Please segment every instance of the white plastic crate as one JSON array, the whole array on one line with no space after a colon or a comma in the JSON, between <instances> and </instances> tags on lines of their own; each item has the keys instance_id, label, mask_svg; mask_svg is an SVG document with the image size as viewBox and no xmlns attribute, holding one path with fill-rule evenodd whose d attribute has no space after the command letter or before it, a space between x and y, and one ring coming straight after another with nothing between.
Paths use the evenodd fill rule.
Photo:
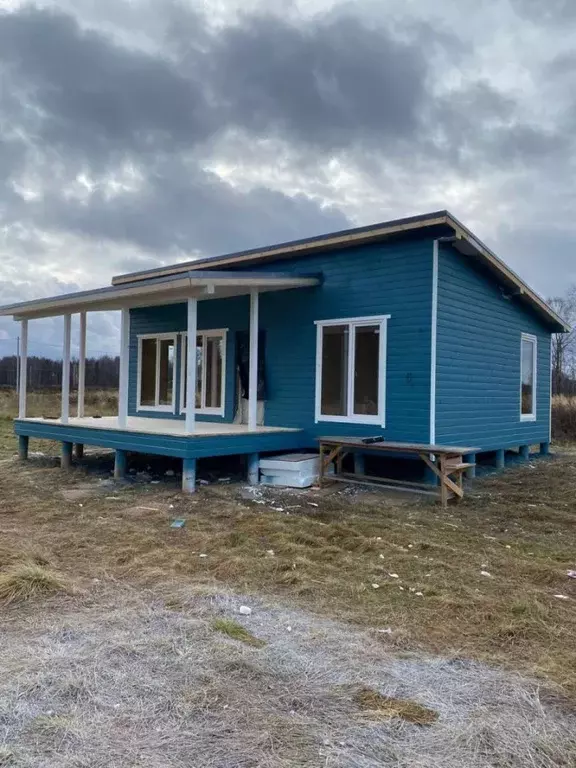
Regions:
<instances>
[{"instance_id":1,"label":"white plastic crate","mask_svg":"<svg viewBox=\"0 0 576 768\"><path fill-rule=\"evenodd\" d=\"M318 454L292 453L260 460L259 466L261 474L261 484L297 488L309 487L318 482L320 466L320 460Z\"/></svg>"}]
</instances>

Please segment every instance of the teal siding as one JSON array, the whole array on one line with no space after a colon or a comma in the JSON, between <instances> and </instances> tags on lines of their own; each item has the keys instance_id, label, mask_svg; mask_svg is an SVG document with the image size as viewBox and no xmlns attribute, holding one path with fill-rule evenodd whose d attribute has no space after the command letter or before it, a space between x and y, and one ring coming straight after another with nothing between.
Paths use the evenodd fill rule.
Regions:
<instances>
[{"instance_id":1,"label":"teal siding","mask_svg":"<svg viewBox=\"0 0 576 768\"><path fill-rule=\"evenodd\" d=\"M308 428L312 436L341 434L358 435L384 434L389 440L427 441L429 428L432 256L432 239L415 239L406 241L352 248L319 255L264 265L260 269L320 272L323 276L323 284L316 288L261 295L261 323L267 330L267 369L270 398L266 405L266 424ZM314 421L315 401L316 320L389 314L387 341L387 368L386 427Z\"/></svg>"},{"instance_id":2,"label":"teal siding","mask_svg":"<svg viewBox=\"0 0 576 768\"><path fill-rule=\"evenodd\" d=\"M428 440L429 421L432 255L432 239L414 239L407 241L345 249L330 253L264 265L261 269L270 271L322 273L323 284L315 288L263 293L260 297L260 326L266 332L266 371L268 396L265 405L265 425L293 427L308 430L311 443L318 434L385 434L389 439L419 441ZM386 427L314 421L315 399L316 320L376 315L389 314L388 329ZM225 421L233 420L235 403L235 330L249 330L249 301L247 296L232 299L199 301L198 329L228 328L226 400ZM185 331L186 313L184 304L133 310L131 317L129 414L136 414L137 334ZM167 418L171 414L140 411L140 415Z\"/></svg>"},{"instance_id":3,"label":"teal siding","mask_svg":"<svg viewBox=\"0 0 576 768\"><path fill-rule=\"evenodd\" d=\"M177 341L176 376L176 414L146 410L137 410L137 372L138 336L144 334L167 333L184 333L187 329L187 309L185 303L164 306L134 309L130 312L129 415L164 418L184 418L184 414L180 414L180 388L181 336ZM198 303L198 330L220 329L224 328L228 329L226 345L225 417L197 415L198 420L207 420L212 422L233 421L235 400L235 330L247 330L249 318L249 300L246 295L234 298L202 301Z\"/></svg>"},{"instance_id":4,"label":"teal siding","mask_svg":"<svg viewBox=\"0 0 576 768\"><path fill-rule=\"evenodd\" d=\"M438 294L436 440L440 443L465 443L478 446L485 450L549 441L550 370L550 333L540 322L535 314L516 299L506 299L495 280L473 266L468 259L449 247L441 246L439 257L439 287ZM527 422L520 421L520 362L521 336L523 332L537 336L537 421Z\"/></svg>"},{"instance_id":5,"label":"teal siding","mask_svg":"<svg viewBox=\"0 0 576 768\"><path fill-rule=\"evenodd\" d=\"M268 271L322 273L323 282L319 287L266 293L260 295L260 327L266 331L267 399L265 405L265 424L303 429L311 446L318 435L348 434L353 435L383 434L389 440L429 442L430 434L430 388L433 243L430 237L404 239L259 265L258 269ZM487 450L549 440L549 370L550 334L534 313L515 299L505 299L494 279L476 268L472 261L445 244L440 246L439 262L436 406L436 442L474 445ZM315 422L316 320L388 314L386 427L330 422ZM235 349L236 331L249 329L249 299L245 296L231 299L198 302L198 329L227 328L225 422L234 419L236 392ZM137 334L186 331L186 307L182 304L133 310L131 316L129 413L136 414ZM520 338L523 331L538 337L537 422L522 422L519 417L520 387ZM141 415L167 418L171 414L140 411ZM179 418L179 371L176 377L177 418ZM215 422L218 417L200 417ZM180 347L176 358L179 370Z\"/></svg>"}]
</instances>

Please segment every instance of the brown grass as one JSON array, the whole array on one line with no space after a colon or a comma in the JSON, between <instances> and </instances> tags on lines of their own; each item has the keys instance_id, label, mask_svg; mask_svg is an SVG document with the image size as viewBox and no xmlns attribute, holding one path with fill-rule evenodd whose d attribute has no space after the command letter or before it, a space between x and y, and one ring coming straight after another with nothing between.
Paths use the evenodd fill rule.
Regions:
<instances>
[{"instance_id":1,"label":"brown grass","mask_svg":"<svg viewBox=\"0 0 576 768\"><path fill-rule=\"evenodd\" d=\"M522 465L503 474L478 481L463 503L445 510L416 501L399 502L374 493L349 497L331 489L307 495L270 493L270 502L261 506L243 498L236 487L210 486L187 498L161 485L102 490L80 468L68 473L34 460L24 464L0 463L0 536L4 547L20 550L24 540L31 549L46 554L56 567L89 589L93 579L114 579L145 586L161 583L214 587L219 584L247 593L272 595L315 612L376 630L390 627L391 634L377 634L385 647L399 651L422 651L487 660L537 675L576 696L576 582L567 578L566 571L576 567L576 455L567 452L559 458ZM89 485L83 504L62 499L62 490ZM168 523L176 516L187 519L184 529L171 530ZM6 443L5 455L14 452L14 441ZM555 594L566 594L570 600L556 599ZM270 507L285 507L281 514Z\"/></svg>"},{"instance_id":2,"label":"brown grass","mask_svg":"<svg viewBox=\"0 0 576 768\"><path fill-rule=\"evenodd\" d=\"M576 397L558 396L553 397L552 408L552 430L554 439L561 441L576 441Z\"/></svg>"},{"instance_id":3,"label":"brown grass","mask_svg":"<svg viewBox=\"0 0 576 768\"><path fill-rule=\"evenodd\" d=\"M61 394L59 389L47 391L29 391L27 395L27 415L31 417L40 416L56 416L60 414L61 402ZM118 395L117 390L94 389L87 389L85 393L85 410L87 416L100 415L116 415L118 411ZM0 389L0 416L11 418L18 414L18 395L14 389ZM77 402L77 392L73 390L70 394L71 413L74 413Z\"/></svg>"},{"instance_id":4,"label":"brown grass","mask_svg":"<svg viewBox=\"0 0 576 768\"><path fill-rule=\"evenodd\" d=\"M7 605L17 602L24 602L38 597L51 595L67 590L67 585L62 576L53 570L33 562L21 562L13 565L0 574L0 603Z\"/></svg>"},{"instance_id":5,"label":"brown grass","mask_svg":"<svg viewBox=\"0 0 576 768\"><path fill-rule=\"evenodd\" d=\"M378 692L370 688L363 687L356 692L354 699L359 706L364 710L366 715L378 719L387 719L398 718L410 723L418 725L430 725L437 721L439 716L437 712L416 702L382 695Z\"/></svg>"}]
</instances>

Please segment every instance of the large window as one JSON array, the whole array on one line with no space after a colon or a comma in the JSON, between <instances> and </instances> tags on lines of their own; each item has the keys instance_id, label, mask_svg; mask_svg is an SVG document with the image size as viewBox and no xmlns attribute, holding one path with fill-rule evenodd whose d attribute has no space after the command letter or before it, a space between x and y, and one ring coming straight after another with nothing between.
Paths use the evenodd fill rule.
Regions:
<instances>
[{"instance_id":1,"label":"large window","mask_svg":"<svg viewBox=\"0 0 576 768\"><path fill-rule=\"evenodd\" d=\"M316 417L316 421L330 421L366 423L384 425L385 409L386 327L388 316L378 316L340 320L322 321L317 322Z\"/></svg>"},{"instance_id":2,"label":"large window","mask_svg":"<svg viewBox=\"0 0 576 768\"><path fill-rule=\"evenodd\" d=\"M537 372L537 340L535 336L527 334L522 334L521 341L521 407L520 414L521 420L536 420L536 394Z\"/></svg>"},{"instance_id":3,"label":"large window","mask_svg":"<svg viewBox=\"0 0 576 768\"><path fill-rule=\"evenodd\" d=\"M226 330L209 330L198 333L196 339L196 412L217 415L224 415ZM181 411L186 411L186 381L188 365L187 360L187 334L183 334L181 358L182 362L181 375Z\"/></svg>"},{"instance_id":4,"label":"large window","mask_svg":"<svg viewBox=\"0 0 576 768\"><path fill-rule=\"evenodd\" d=\"M174 367L176 343L176 336L171 334L138 336L138 410L157 410L174 411Z\"/></svg>"}]
</instances>

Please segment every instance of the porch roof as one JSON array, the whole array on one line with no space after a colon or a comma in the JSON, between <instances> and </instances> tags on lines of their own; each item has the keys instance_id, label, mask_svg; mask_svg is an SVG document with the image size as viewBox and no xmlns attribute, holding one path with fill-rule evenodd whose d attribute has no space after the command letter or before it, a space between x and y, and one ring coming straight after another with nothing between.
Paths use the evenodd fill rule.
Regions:
<instances>
[{"instance_id":1,"label":"porch roof","mask_svg":"<svg viewBox=\"0 0 576 768\"><path fill-rule=\"evenodd\" d=\"M171 276L154 278L138 282L55 296L0 307L0 316L12 315L16 319L31 319L90 311L114 310L177 303L193 298L201 300L224 298L247 294L254 290L264 292L316 286L322 281L319 274L279 273L248 271L207 271L190 271Z\"/></svg>"}]
</instances>

